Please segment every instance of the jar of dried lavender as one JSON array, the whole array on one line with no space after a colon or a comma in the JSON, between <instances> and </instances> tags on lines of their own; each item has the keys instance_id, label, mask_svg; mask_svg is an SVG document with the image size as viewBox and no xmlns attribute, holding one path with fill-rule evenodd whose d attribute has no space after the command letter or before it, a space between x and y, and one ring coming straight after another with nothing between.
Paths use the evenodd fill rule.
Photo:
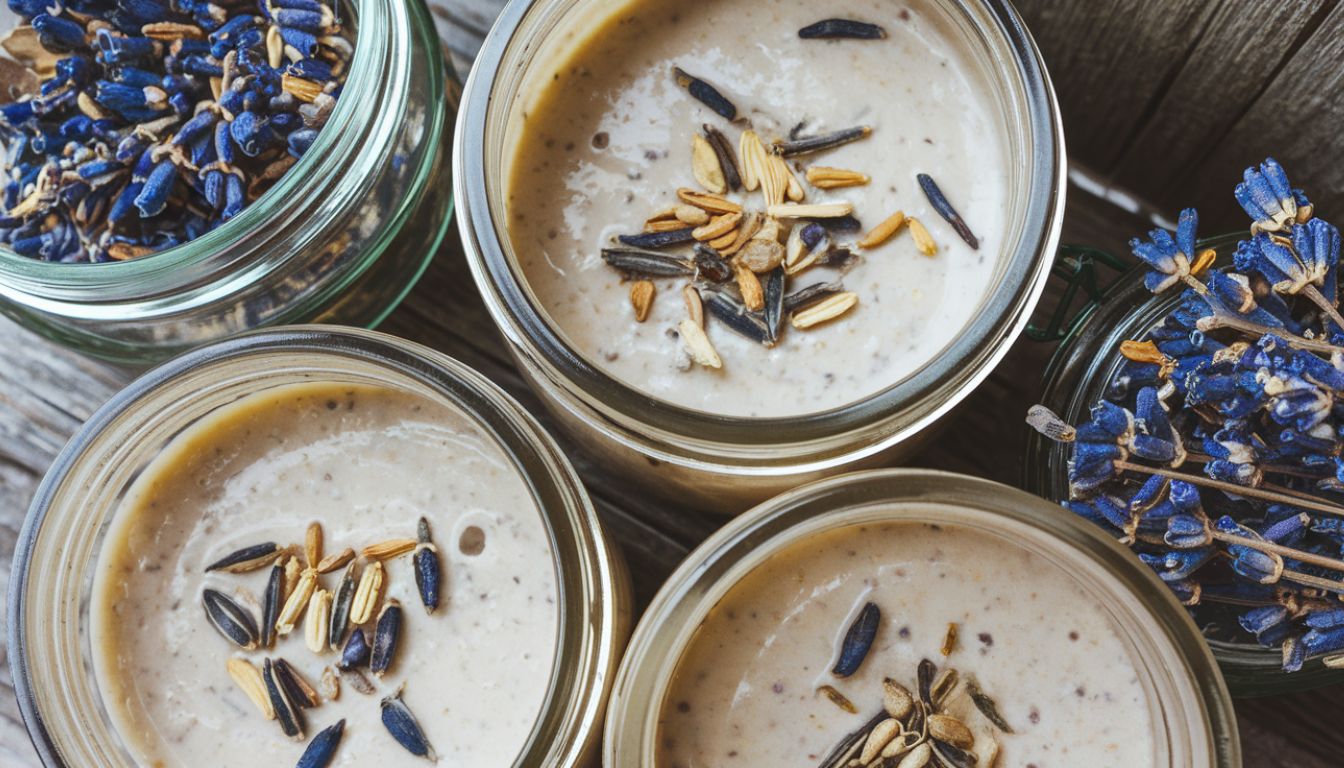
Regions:
<instances>
[{"instance_id":1,"label":"jar of dried lavender","mask_svg":"<svg viewBox=\"0 0 1344 768\"><path fill-rule=\"evenodd\" d=\"M1176 235L1154 231L1152 242L1133 241L1140 264L1119 278L1079 316L1047 370L1045 392L1027 419L1034 426L1026 450L1024 487L1066 506L1111 532L1162 578L1192 614L1217 658L1234 695L1266 695L1316 687L1343 679L1344 567L1341 556L1340 444L1335 401L1341 365L1335 291L1339 236L1299 191L1291 189L1279 164L1270 160L1249 170L1235 197L1254 219L1250 230L1194 243L1195 213L1185 211Z\"/></svg>"},{"instance_id":2,"label":"jar of dried lavender","mask_svg":"<svg viewBox=\"0 0 1344 768\"><path fill-rule=\"evenodd\" d=\"M377 324L409 290L434 255L452 213L447 154L456 107L455 88L428 10L422 2L286 0L255 4L121 0L115 4L51 6L13 0L0 12L1 66L22 73L27 93L0 99L7 177L0 210L0 311L50 339L103 358L130 364L153 362L204 342L254 328L314 320L368 326Z\"/></svg>"}]
</instances>

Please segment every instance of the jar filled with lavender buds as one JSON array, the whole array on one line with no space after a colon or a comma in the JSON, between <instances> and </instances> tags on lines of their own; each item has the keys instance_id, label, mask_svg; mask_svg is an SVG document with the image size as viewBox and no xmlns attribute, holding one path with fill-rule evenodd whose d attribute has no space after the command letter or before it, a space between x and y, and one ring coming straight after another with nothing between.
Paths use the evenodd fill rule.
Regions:
<instances>
[{"instance_id":1,"label":"jar filled with lavender buds","mask_svg":"<svg viewBox=\"0 0 1344 768\"><path fill-rule=\"evenodd\" d=\"M1235 695L1261 695L1300 690L1340 681L1344 646L1344 502L1341 496L1339 407L1344 361L1336 297L1339 233L1272 159L1248 170L1234 197L1251 216L1251 230L1195 242L1196 213L1184 210L1176 235L1159 230L1131 243L1139 263L1083 313L1049 367L1041 403L1030 411L1025 486L1110 530L1163 578L1200 625Z\"/></svg>"},{"instance_id":2,"label":"jar filled with lavender buds","mask_svg":"<svg viewBox=\"0 0 1344 768\"><path fill-rule=\"evenodd\" d=\"M124 363L150 363L192 346L248 329L311 320L370 326L381 320L411 288L436 250L452 214L447 153L457 101L431 18L422 2L291 0L258 3L139 0L54 4L12 0L0 12L0 68L9 87L0 96L0 157L6 174L0 192L0 311L43 335L89 354Z\"/></svg>"}]
</instances>

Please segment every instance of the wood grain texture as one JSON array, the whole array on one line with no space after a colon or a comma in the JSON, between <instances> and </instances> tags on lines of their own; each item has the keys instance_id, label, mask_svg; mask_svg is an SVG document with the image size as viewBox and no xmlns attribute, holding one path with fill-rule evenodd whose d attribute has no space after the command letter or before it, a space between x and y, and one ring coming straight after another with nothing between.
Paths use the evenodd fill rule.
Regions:
<instances>
[{"instance_id":1,"label":"wood grain texture","mask_svg":"<svg viewBox=\"0 0 1344 768\"><path fill-rule=\"evenodd\" d=\"M1016 4L1038 44L1054 81L1065 122L1070 153L1095 169L1109 172L1121 152L1185 63L1218 4L1207 0L1089 0L1085 2L1060 2L1056 0L1019 0Z\"/></svg>"},{"instance_id":2,"label":"wood grain texture","mask_svg":"<svg viewBox=\"0 0 1344 768\"><path fill-rule=\"evenodd\" d=\"M1057 74L1071 81L1060 90L1078 101L1065 111L1080 123L1070 131L1075 140L1096 125L1088 115L1108 108L1107 101L1140 106L1165 103L1161 96L1121 94L1167 78L1173 95L1194 75L1180 64L1180 46L1156 38L1168 35L1190 44L1202 19L1209 19L1208 35L1218 35L1230 5L1251 13L1262 6L1244 2L1209 3L1112 0L1094 4L1022 0ZM46 342L0 318L0 588L6 587L18 526L40 477L64 442L100 403L129 379L130 373L87 360ZM1020 416L1035 399L1052 347L1019 340L999 369L944 422L941 433L913 464L964 472L1015 485L1020 475L1024 437ZM413 293L381 328L447 352L489 376L545 421L541 406L522 383L482 306L453 235ZM569 450L599 509L605 529L620 543L631 568L641 608L683 556L721 522L718 518L653 503L607 474L577 451ZM1334 714L1344 710L1344 688L1237 703L1247 766L1318 768L1338 765L1344 737L1334 723ZM1064 240L1118 251L1147 223L1089 196L1071 190ZM443 0L435 12L448 49L459 64L469 61L501 0ZM0 767L36 768L36 758L21 726L6 665L0 668ZM1293 54L1276 79L1313 73L1310 50L1337 64L1344 53L1327 39L1312 36ZM1247 141L1277 116L1257 101L1227 134L1227 141ZM1308 132L1300 158L1325 145L1339 157L1338 122ZM1136 39L1127 50L1079 54L1073 45L1104 46L1118 29L1129 30ZM1298 105L1299 91L1278 98L1278 120L1301 109L1328 115L1328 103ZM1126 130L1144 140L1144 128L1136 123L1110 134L1123 143ZM1325 19L1336 38L1342 37L1338 12ZM1229 157L1212 150L1205 164L1236 162ZM1074 29L1084 29L1079 41L1061 40ZM1083 67L1103 67L1100 73L1078 72ZM0 633L8 623L0 605ZM1300 156L1281 153L1289 165ZM1152 57L1153 69L1136 65Z\"/></svg>"}]
</instances>

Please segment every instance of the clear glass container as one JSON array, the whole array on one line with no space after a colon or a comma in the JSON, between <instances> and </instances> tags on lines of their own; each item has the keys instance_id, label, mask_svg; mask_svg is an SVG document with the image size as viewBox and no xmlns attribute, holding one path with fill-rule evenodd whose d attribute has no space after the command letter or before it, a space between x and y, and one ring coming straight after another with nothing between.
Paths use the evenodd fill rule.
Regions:
<instances>
[{"instance_id":1,"label":"clear glass container","mask_svg":"<svg viewBox=\"0 0 1344 768\"><path fill-rule=\"evenodd\" d=\"M618 553L604 536L593 507L575 472L549 435L509 397L474 371L427 348L368 331L311 326L250 333L182 355L136 380L101 408L63 450L38 490L18 541L8 599L10 667L21 712L44 766L74 768L135 766L108 716L94 672L89 607L95 563L111 519L132 482L176 434L221 407L260 390L307 381L337 381L387 387L419 395L464 413L500 446L529 485L548 531L555 560L559 616L553 672L541 713L514 762L516 766L581 766L596 756L607 693L628 627L631 607L627 574Z\"/></svg>"},{"instance_id":2,"label":"clear glass container","mask_svg":"<svg viewBox=\"0 0 1344 768\"><path fill-rule=\"evenodd\" d=\"M195 240L140 259L96 264L51 263L21 256L0 245L0 311L52 340L100 358L131 364L155 362L193 346L253 328L314 321L373 326L390 312L415 283L437 249L451 218L449 147L458 96L430 14L421 0L352 0L348 5L358 24L355 52L341 98L310 150L271 189L231 221Z\"/></svg>"},{"instance_id":3,"label":"clear glass container","mask_svg":"<svg viewBox=\"0 0 1344 768\"><path fill-rule=\"evenodd\" d=\"M1179 290L1156 296L1144 288L1139 267L1117 280L1101 301L1085 309L1070 335L1064 340L1047 369L1041 402L1072 424L1086 420L1088 409L1102 397L1106 387L1124 360L1118 353L1119 342L1129 339L1142 340L1180 302ZM1308 659L1299 672L1285 673L1282 669L1282 656L1278 649L1210 638L1208 642L1233 693L1239 696L1269 695L1304 690L1344 681L1344 670L1326 668L1320 658ZM1069 498L1067 467L1070 447L1050 441L1028 429L1023 487L1054 502ZM1201 242L1200 248L1214 247L1219 254L1215 266L1228 266L1241 234L1229 234Z\"/></svg>"},{"instance_id":4,"label":"clear glass container","mask_svg":"<svg viewBox=\"0 0 1344 768\"><path fill-rule=\"evenodd\" d=\"M890 463L914 452L918 437L986 377L1024 327L1047 278L1061 223L1066 167L1058 108L1040 56L1016 12L1002 0L939 0L935 2L996 91L1010 164L1009 230L990 292L963 332L919 372L870 397L833 410L789 418L746 418L717 415L681 407L649 396L615 378L574 350L529 289L506 231L504 169L521 117L522 94L551 78L544 54L595 18L607 18L620 0L518 0L505 8L482 49L466 86L454 151L455 195L464 245L475 280L522 373L559 420L603 465L679 503L733 512L797 484L842 470Z\"/></svg>"},{"instance_id":5,"label":"clear glass container","mask_svg":"<svg viewBox=\"0 0 1344 768\"><path fill-rule=\"evenodd\" d=\"M617 676L608 713L603 753L605 765L652 767L661 711L681 655L711 608L749 572L775 554L814 535L851 525L892 521L953 524L1003 538L1051 561L1076 577L1085 598L1106 609L1129 648L1147 694L1155 730L1152 768L1240 767L1240 745L1231 701L1217 666L1193 622L1157 577L1124 549L1093 526L1036 497L996 483L960 475L923 470L881 470L855 473L801 487L768 501L730 522L693 552L663 586L637 626Z\"/></svg>"}]
</instances>

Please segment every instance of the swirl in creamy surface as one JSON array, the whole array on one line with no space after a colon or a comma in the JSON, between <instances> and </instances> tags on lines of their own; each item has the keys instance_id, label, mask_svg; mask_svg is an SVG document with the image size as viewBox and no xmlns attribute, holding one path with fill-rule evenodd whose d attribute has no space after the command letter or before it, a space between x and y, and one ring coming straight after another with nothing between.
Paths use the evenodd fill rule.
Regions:
<instances>
[{"instance_id":1,"label":"swirl in creamy surface","mask_svg":"<svg viewBox=\"0 0 1344 768\"><path fill-rule=\"evenodd\" d=\"M882 680L887 676L916 691L916 667L924 657L975 677L1016 733L999 735L999 767L1140 766L1154 761L1153 723L1144 689L1128 649L1111 622L1069 573L1042 557L992 535L957 526L887 523L839 528L795 542L743 577L708 614L681 658L660 715L657 768L703 768L731 765L743 768L814 768L842 737L860 728L882 705ZM841 680L830 673L845 633L861 606L870 600L881 609L882 619L872 648L855 675ZM859 709L849 715L816 690L823 685L833 685ZM957 622L959 641L946 659L940 652L950 622Z\"/></svg>"},{"instance_id":2,"label":"swirl in creamy surface","mask_svg":"<svg viewBox=\"0 0 1344 768\"><path fill-rule=\"evenodd\" d=\"M912 376L962 332L991 288L1005 242L1010 162L992 86L943 13L925 1L849 0L821 5L803 0L707 0L691 4L664 0L624 2L607 20L590 22L537 67L534 91L525 92L508 173L507 230L529 286L559 332L590 362L639 391L685 407L724 415L770 417L818 412L858 401ZM723 369L687 368L675 330L685 315L680 280L659 279L649 319L637 323L621 275L603 262L599 252L615 235L638 233L647 217L675 202L677 187L698 188L691 171L692 136L707 122L721 129L735 148L742 126L728 123L679 87L670 73L674 64L710 82L727 95L767 143L802 123L805 136L866 124L874 129L871 138L799 159L799 168L814 164L856 170L872 177L869 185L822 191L804 183L808 203L850 200L866 232L899 209L926 224L940 248L934 257L920 254L907 231L863 255L848 273L816 267L789 279L789 290L837 278L860 297L858 307L838 320L803 331L786 328L778 346L770 350L707 318L707 333L723 359ZM885 40L800 40L798 30L827 15L878 22L889 34ZM933 209L915 181L917 172L932 175L981 241L973 251ZM740 191L728 197L761 211L761 194ZM853 243L862 232L832 235L836 243Z\"/></svg>"},{"instance_id":3,"label":"swirl in creamy surface","mask_svg":"<svg viewBox=\"0 0 1344 768\"><path fill-rule=\"evenodd\" d=\"M498 446L461 414L423 398L387 389L318 383L265 390L221 409L177 437L138 479L109 529L93 588L93 647L102 696L131 753L145 766L292 767L306 745L288 740L231 681L224 664L233 655L260 665L263 656L283 656L315 687L338 653L313 654L304 644L303 623L270 650L240 651L208 624L200 603L203 588L220 589L258 616L269 568L245 574L205 573L204 566L242 547L266 541L301 544L309 521L322 523L327 553L415 535L418 517L430 520L445 579L438 610L427 616L417 593L408 555L386 561L386 596L400 600L406 616L395 663L370 696L343 684L338 699L305 711L308 736L344 717L347 723L334 765L408 768L426 764L398 746L380 723L379 700L405 682L404 698L445 765L511 766L540 711L554 663L558 616L556 579L548 533L525 483ZM323 575L321 586L334 591L342 573Z\"/></svg>"}]
</instances>

